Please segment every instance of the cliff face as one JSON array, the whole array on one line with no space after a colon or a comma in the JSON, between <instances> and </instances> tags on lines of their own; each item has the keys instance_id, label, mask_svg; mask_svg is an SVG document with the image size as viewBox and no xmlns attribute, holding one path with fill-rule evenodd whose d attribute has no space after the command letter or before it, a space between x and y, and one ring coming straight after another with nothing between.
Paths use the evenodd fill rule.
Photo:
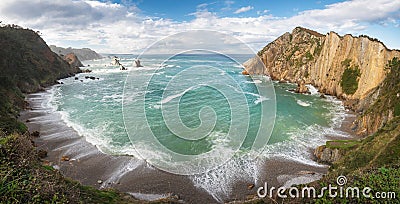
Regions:
<instances>
[{"instance_id":1,"label":"cliff face","mask_svg":"<svg viewBox=\"0 0 400 204\"><path fill-rule=\"evenodd\" d=\"M331 32L325 35L304 28L298 27L290 33L286 33L267 45L258 54L265 67L260 69L260 66L256 66L257 57L251 59L244 64L246 71L250 74L265 74L271 76L273 80L287 81L300 84L306 83L314 85L322 93L336 96L345 100L345 105L358 112L363 112L372 104L379 94L377 88L385 78L388 72L386 68L388 61L395 57L400 57L400 51L387 49L382 43L375 39L372 39L366 36L355 37L350 35L340 36L336 32ZM376 127L372 128L375 132L381 125L381 119L377 119L374 123ZM372 123L367 121L364 125L360 124L361 129L367 125ZM385 118L390 117L387 115L380 118Z\"/></svg>"},{"instance_id":2,"label":"cliff face","mask_svg":"<svg viewBox=\"0 0 400 204\"><path fill-rule=\"evenodd\" d=\"M18 124L15 119L18 113L18 109L24 107L24 97L23 93L29 93L41 90L46 86L54 84L57 79L63 78L74 75L74 73L80 72L79 68L73 67L53 52L52 52L44 41L38 34L31 30L21 28L17 26L5 26L0 28L0 106L0 129L11 130L15 129Z\"/></svg>"},{"instance_id":3,"label":"cliff face","mask_svg":"<svg viewBox=\"0 0 400 204\"><path fill-rule=\"evenodd\" d=\"M103 58L101 55L92 50L88 48L84 48L80 49L72 48L71 47L67 48L58 47L54 45L50 45L50 49L54 52L60 55L67 55L71 53L74 53L78 58L78 59L83 61L86 60L100 59Z\"/></svg>"},{"instance_id":4,"label":"cliff face","mask_svg":"<svg viewBox=\"0 0 400 204\"><path fill-rule=\"evenodd\" d=\"M66 55L65 55L63 59L69 63L71 65L69 66L76 67L82 67L84 66L78 58L74 53L70 53Z\"/></svg>"}]
</instances>

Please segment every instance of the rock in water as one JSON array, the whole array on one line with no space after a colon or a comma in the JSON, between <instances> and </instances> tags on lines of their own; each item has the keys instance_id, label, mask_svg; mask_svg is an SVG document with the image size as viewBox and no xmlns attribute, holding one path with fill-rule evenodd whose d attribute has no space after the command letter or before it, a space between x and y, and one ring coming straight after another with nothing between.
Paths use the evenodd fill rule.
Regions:
<instances>
[{"instance_id":1,"label":"rock in water","mask_svg":"<svg viewBox=\"0 0 400 204\"><path fill-rule=\"evenodd\" d=\"M305 87L305 82L303 81L301 81L298 85L297 89L294 91L297 93L309 93L308 87L306 85Z\"/></svg>"},{"instance_id":2,"label":"rock in water","mask_svg":"<svg viewBox=\"0 0 400 204\"><path fill-rule=\"evenodd\" d=\"M242 73L244 75L248 75L250 74L246 71L248 70L243 70Z\"/></svg>"}]
</instances>

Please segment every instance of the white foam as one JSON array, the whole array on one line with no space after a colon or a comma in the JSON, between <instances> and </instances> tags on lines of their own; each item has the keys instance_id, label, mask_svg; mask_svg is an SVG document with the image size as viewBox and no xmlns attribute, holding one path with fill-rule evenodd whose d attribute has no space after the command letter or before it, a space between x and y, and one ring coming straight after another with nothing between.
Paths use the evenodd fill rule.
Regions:
<instances>
[{"instance_id":1,"label":"white foam","mask_svg":"<svg viewBox=\"0 0 400 204\"><path fill-rule=\"evenodd\" d=\"M307 107L311 105L311 104L298 99L297 101L296 101L298 105L305 107Z\"/></svg>"},{"instance_id":2,"label":"white foam","mask_svg":"<svg viewBox=\"0 0 400 204\"><path fill-rule=\"evenodd\" d=\"M184 90L184 91L177 94L172 95L168 96L160 101L160 104L164 104L167 103L176 98L179 97L183 96L185 93L198 87L199 87L197 84L196 86L192 86Z\"/></svg>"},{"instance_id":3,"label":"white foam","mask_svg":"<svg viewBox=\"0 0 400 204\"><path fill-rule=\"evenodd\" d=\"M308 89L310 91L311 95L319 95L319 93L318 89L311 85L312 84L309 84L305 85Z\"/></svg>"}]
</instances>

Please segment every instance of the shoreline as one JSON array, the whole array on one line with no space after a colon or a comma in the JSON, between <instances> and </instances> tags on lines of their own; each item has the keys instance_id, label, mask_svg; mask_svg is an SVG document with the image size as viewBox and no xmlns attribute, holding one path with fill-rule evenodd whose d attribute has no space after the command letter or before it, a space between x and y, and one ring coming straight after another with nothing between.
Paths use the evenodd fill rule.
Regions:
<instances>
[{"instance_id":1,"label":"shoreline","mask_svg":"<svg viewBox=\"0 0 400 204\"><path fill-rule=\"evenodd\" d=\"M229 191L229 197L215 197L202 188L195 186L194 182L187 176L175 175L155 169L143 161L130 156L111 155L103 153L94 145L88 142L72 128L67 126L61 118L60 114L44 107L42 103L44 102L43 93L37 93L26 96L32 110L22 111L19 119L26 124L30 132L39 131L41 136L34 141L38 148L48 151L47 157L43 159L47 164L53 166L61 172L65 177L69 177L80 182L85 185L89 185L98 188L113 188L130 194L136 198L147 200L155 200L167 197L187 203L212 203L233 201L237 200L243 201L256 196L256 190L266 182L271 186L277 187L310 182L320 179L328 170L329 166L313 166L282 158L272 158L267 160L257 172L259 179L252 181L236 180ZM340 130L348 132L355 115L347 114L342 122ZM62 156L66 156L68 161L62 161ZM253 189L248 187L253 184Z\"/></svg>"}]
</instances>

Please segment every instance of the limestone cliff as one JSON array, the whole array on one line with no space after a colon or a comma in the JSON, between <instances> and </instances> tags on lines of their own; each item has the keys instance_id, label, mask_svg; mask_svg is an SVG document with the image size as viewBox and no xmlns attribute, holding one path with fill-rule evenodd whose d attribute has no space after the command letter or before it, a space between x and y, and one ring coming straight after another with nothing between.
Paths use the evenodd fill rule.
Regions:
<instances>
[{"instance_id":1,"label":"limestone cliff","mask_svg":"<svg viewBox=\"0 0 400 204\"><path fill-rule=\"evenodd\" d=\"M355 37L349 34L341 36L334 32L324 35L308 29L297 27L290 33L285 33L259 51L258 56L247 61L244 65L246 71L250 74L265 74L270 76L275 80L286 81L301 84L311 84L316 87L322 93L336 96L345 100L345 105L354 110L361 113L367 109L371 103L372 104L379 94L377 88L385 78L387 74L386 63L394 57L400 57L400 50L388 50L384 44L377 40L366 36ZM361 130L372 123L376 124L369 133L375 131L382 126L382 121L369 121L364 124L360 123L359 129ZM256 63L261 60L266 67L260 68ZM376 118L370 119L364 118L364 120L375 120ZM384 118L389 116L381 116Z\"/></svg>"},{"instance_id":2,"label":"limestone cliff","mask_svg":"<svg viewBox=\"0 0 400 204\"><path fill-rule=\"evenodd\" d=\"M334 32L330 32L326 36L304 28L298 27L291 33L285 33L274 41L269 44L260 51L259 55L266 68L263 73L270 75L273 79L299 83L303 81L308 84L316 86L321 92L347 99L363 99L381 83L386 76L385 66L390 59L400 56L400 51L387 49L381 42L366 36L355 37L350 35L340 36ZM354 67L360 69L360 74L357 80L358 84L357 90L353 93L348 94L344 92L341 85L341 81L345 68ZM251 68L245 66L247 71L251 74L256 73Z\"/></svg>"}]
</instances>

